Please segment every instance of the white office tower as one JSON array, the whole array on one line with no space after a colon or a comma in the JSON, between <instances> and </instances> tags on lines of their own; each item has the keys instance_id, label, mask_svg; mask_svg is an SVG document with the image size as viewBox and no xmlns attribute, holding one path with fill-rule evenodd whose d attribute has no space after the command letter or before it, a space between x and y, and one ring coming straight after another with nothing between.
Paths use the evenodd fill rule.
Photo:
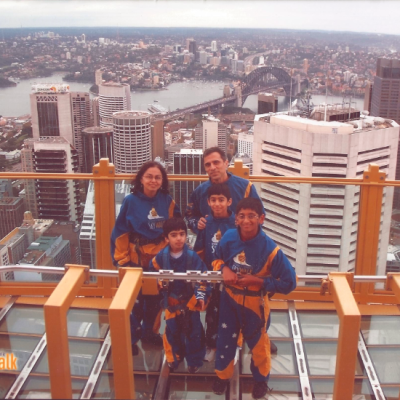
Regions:
<instances>
[{"instance_id":1,"label":"white office tower","mask_svg":"<svg viewBox=\"0 0 400 400\"><path fill-rule=\"evenodd\" d=\"M250 134L250 130L249 133L240 132L238 136L238 153L242 154L246 154L251 158L249 159L253 159L253 147L254 137L252 129Z\"/></svg>"},{"instance_id":2,"label":"white office tower","mask_svg":"<svg viewBox=\"0 0 400 400\"><path fill-rule=\"evenodd\" d=\"M32 120L32 126L33 138L56 136L64 137L70 144L74 144L74 137L72 123L71 97L70 96L69 85L65 84L38 84L32 86L32 92L30 95L30 100Z\"/></svg>"},{"instance_id":3,"label":"white office tower","mask_svg":"<svg viewBox=\"0 0 400 400\"><path fill-rule=\"evenodd\" d=\"M227 142L227 126L218 119L210 115L205 117L202 121L202 130L195 128L195 143L196 149L200 149L205 150L209 148L217 146L226 152Z\"/></svg>"},{"instance_id":4,"label":"white office tower","mask_svg":"<svg viewBox=\"0 0 400 400\"><path fill-rule=\"evenodd\" d=\"M113 113L121 111L131 110L131 105L130 88L129 84L121 83L116 83L112 82L99 85L99 105L100 127L108 127L112 126L113 122Z\"/></svg>"},{"instance_id":5,"label":"white office tower","mask_svg":"<svg viewBox=\"0 0 400 400\"><path fill-rule=\"evenodd\" d=\"M211 44L211 50L212 52L216 52L217 50L217 43L216 41L212 41Z\"/></svg>"},{"instance_id":6,"label":"white office tower","mask_svg":"<svg viewBox=\"0 0 400 400\"><path fill-rule=\"evenodd\" d=\"M26 197L27 209L32 212L32 216L42 219L52 219L62 221L80 221L82 217L82 212L80 204L79 181L67 179L62 180L58 179L38 179L34 180L27 180L27 190ZM64 138L60 137L39 137L41 138L26 139L21 154L22 170L25 172L48 173L58 173L62 179L62 174L72 174L78 172L78 156L77 152L69 142Z\"/></svg>"},{"instance_id":7,"label":"white office tower","mask_svg":"<svg viewBox=\"0 0 400 400\"><path fill-rule=\"evenodd\" d=\"M114 162L117 173L136 173L145 162L152 160L152 153L151 130L150 117L151 113L143 111L121 111L113 114L113 134Z\"/></svg>"},{"instance_id":8,"label":"white office tower","mask_svg":"<svg viewBox=\"0 0 400 400\"><path fill-rule=\"evenodd\" d=\"M377 164L389 179L394 179L400 126L393 121L380 118L366 117L346 123L338 122L327 122L276 114L271 116L259 115L255 118L253 157L255 175L332 178L361 178L370 163ZM266 210L265 231L282 249L296 268L297 274L325 274L330 271L354 271L355 263L359 214L360 187L356 185L337 186L321 184L294 184L272 183L261 185L260 193ZM393 188L387 186L384 190L377 271L378 275L385 275L393 195Z\"/></svg>"}]
</instances>

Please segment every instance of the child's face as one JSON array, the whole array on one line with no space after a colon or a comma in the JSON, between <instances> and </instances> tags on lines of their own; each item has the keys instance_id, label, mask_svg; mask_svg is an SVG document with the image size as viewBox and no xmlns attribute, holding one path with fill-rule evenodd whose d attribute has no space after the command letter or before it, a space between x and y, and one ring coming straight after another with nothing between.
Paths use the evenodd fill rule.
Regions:
<instances>
[{"instance_id":1,"label":"child's face","mask_svg":"<svg viewBox=\"0 0 400 400\"><path fill-rule=\"evenodd\" d=\"M228 216L228 208L232 203L232 199L228 200L225 196L221 195L211 195L208 199L208 203L215 217L224 217Z\"/></svg>"},{"instance_id":2,"label":"child's face","mask_svg":"<svg viewBox=\"0 0 400 400\"><path fill-rule=\"evenodd\" d=\"M236 216L236 224L241 228L241 233L249 237L255 237L257 234L259 225L263 223L265 216L264 214L258 215L254 210L248 209L241 209Z\"/></svg>"},{"instance_id":3,"label":"child's face","mask_svg":"<svg viewBox=\"0 0 400 400\"><path fill-rule=\"evenodd\" d=\"M177 230L175 231L171 231L168 235L168 236L167 240L171 248L171 251L175 253L181 251L182 251L186 241L186 232L183 230Z\"/></svg>"}]
</instances>

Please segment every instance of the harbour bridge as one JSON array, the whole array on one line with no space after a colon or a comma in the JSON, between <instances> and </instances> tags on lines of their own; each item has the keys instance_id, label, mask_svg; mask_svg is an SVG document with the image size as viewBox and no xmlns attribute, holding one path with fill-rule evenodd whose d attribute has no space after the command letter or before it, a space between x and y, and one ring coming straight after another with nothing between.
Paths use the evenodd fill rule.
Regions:
<instances>
[{"instance_id":1,"label":"harbour bridge","mask_svg":"<svg viewBox=\"0 0 400 400\"><path fill-rule=\"evenodd\" d=\"M187 107L183 109L178 109L158 117L157 120L166 120L179 117L187 113L193 113L208 109L208 108L230 104L238 107L242 107L248 96L267 90L276 89L282 87L287 95L294 94L294 81L284 69L272 66L264 66L256 69L250 73L235 87L231 96L218 98L214 100L210 100L203 103Z\"/></svg>"}]
</instances>

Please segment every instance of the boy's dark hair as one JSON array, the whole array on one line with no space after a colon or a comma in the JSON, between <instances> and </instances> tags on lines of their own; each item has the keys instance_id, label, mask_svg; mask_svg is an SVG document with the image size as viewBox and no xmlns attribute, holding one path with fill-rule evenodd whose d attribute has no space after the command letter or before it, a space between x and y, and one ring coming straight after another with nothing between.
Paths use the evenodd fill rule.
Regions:
<instances>
[{"instance_id":1,"label":"boy's dark hair","mask_svg":"<svg viewBox=\"0 0 400 400\"><path fill-rule=\"evenodd\" d=\"M165 221L163 227L163 233L165 238L167 238L169 233L173 231L175 231L184 230L187 236L187 227L185 222L183 218L175 217L174 217Z\"/></svg>"},{"instance_id":2,"label":"boy's dark hair","mask_svg":"<svg viewBox=\"0 0 400 400\"><path fill-rule=\"evenodd\" d=\"M132 193L143 192L143 188L141 182L141 180L146 172L150 168L155 167L159 169L162 177L162 183L160 191L164 193L169 193L168 186L168 177L165 169L160 163L153 161L148 161L142 165L138 172L136 176L131 183L135 187L132 189Z\"/></svg>"},{"instance_id":3,"label":"boy's dark hair","mask_svg":"<svg viewBox=\"0 0 400 400\"><path fill-rule=\"evenodd\" d=\"M227 160L227 157L224 151L218 147L212 147L207 149L206 149L203 154L203 160L208 156L211 154L216 152L217 153L221 156L222 160L225 161Z\"/></svg>"},{"instance_id":4,"label":"boy's dark hair","mask_svg":"<svg viewBox=\"0 0 400 400\"><path fill-rule=\"evenodd\" d=\"M217 184L212 184L208 189L207 193L207 197L208 199L213 195L221 195L225 197L229 200L231 199L231 195L229 187L226 183L215 183Z\"/></svg>"},{"instance_id":5,"label":"boy's dark hair","mask_svg":"<svg viewBox=\"0 0 400 400\"><path fill-rule=\"evenodd\" d=\"M236 209L236 215L238 215L241 210L244 209L249 209L253 211L258 215L260 216L264 214L264 212L263 207L261 201L255 198L251 198L249 197L243 199L238 202Z\"/></svg>"}]
</instances>

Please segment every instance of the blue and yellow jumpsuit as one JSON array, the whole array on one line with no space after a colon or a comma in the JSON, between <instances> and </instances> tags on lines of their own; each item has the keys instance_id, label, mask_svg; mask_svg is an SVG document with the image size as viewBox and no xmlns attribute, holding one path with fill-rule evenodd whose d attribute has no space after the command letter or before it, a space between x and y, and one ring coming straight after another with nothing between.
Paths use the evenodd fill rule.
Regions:
<instances>
[{"instance_id":1,"label":"blue and yellow jumpsuit","mask_svg":"<svg viewBox=\"0 0 400 400\"><path fill-rule=\"evenodd\" d=\"M205 284L196 283L194 289L192 285L182 280L176 280L169 283L168 287L163 289L166 327L163 337L163 341L167 362L175 369L185 357L188 365L189 366L200 367L203 363L205 352L204 330L200 318L200 314L196 304L198 300L204 300L206 305L209 295L210 289L209 285ZM171 270L175 272L184 272L191 270L206 272L207 268L196 252L192 251L185 244L182 255L177 258L173 258L170 253L170 246L166 247L155 256L150 262L149 269L154 271L165 270Z\"/></svg>"},{"instance_id":2,"label":"blue and yellow jumpsuit","mask_svg":"<svg viewBox=\"0 0 400 400\"><path fill-rule=\"evenodd\" d=\"M111 250L114 265L118 267L123 266L141 266L146 272L150 259L166 246L166 242L162 234L164 221L174 216L181 216L180 210L171 196L158 190L156 196L150 198L139 192L127 195L123 202L111 236ZM140 291L131 314L131 328L132 344L136 343L141 337L152 333L157 334L159 330L161 310L160 303L160 295L143 295Z\"/></svg>"},{"instance_id":3,"label":"blue and yellow jumpsuit","mask_svg":"<svg viewBox=\"0 0 400 400\"><path fill-rule=\"evenodd\" d=\"M214 270L221 270L226 266L236 273L245 274L252 274L263 279L264 283L260 291L257 286L244 288L237 285L225 285L221 295L220 314L218 329L217 349L215 366L217 376L221 379L230 379L233 373L234 363L239 332L241 331L252 355L250 367L255 381L267 381L269 377L271 360L269 339L266 330L266 321L269 315L269 308L267 292L289 294L296 286L296 278L295 271L286 257L276 244L260 229L256 237L247 241L241 241L239 229L231 229L226 232L216 249L216 259L213 263Z\"/></svg>"},{"instance_id":4,"label":"blue and yellow jumpsuit","mask_svg":"<svg viewBox=\"0 0 400 400\"><path fill-rule=\"evenodd\" d=\"M229 229L235 228L235 215L232 211L230 216L225 218L216 218L211 214L206 219L206 226L203 230L199 230L194 247L195 252L204 251L204 261L208 270L213 270L212 263L215 259L215 251L218 244L225 232ZM214 286L206 312L206 346L213 349L216 349L216 341L218 329L218 323L220 303L220 285L219 283Z\"/></svg>"},{"instance_id":5,"label":"blue and yellow jumpsuit","mask_svg":"<svg viewBox=\"0 0 400 400\"><path fill-rule=\"evenodd\" d=\"M192 193L186 208L185 217L189 227L193 232L198 233L197 225L200 218L212 213L207 201L208 195L208 189L212 184L210 179L197 187ZM231 174L232 173L228 173L228 179L225 183L228 185L232 198L232 203L229 209L234 212L236 211L236 206L241 199L249 197L255 198L261 200L258 195L255 187L252 183L245 179Z\"/></svg>"}]
</instances>

